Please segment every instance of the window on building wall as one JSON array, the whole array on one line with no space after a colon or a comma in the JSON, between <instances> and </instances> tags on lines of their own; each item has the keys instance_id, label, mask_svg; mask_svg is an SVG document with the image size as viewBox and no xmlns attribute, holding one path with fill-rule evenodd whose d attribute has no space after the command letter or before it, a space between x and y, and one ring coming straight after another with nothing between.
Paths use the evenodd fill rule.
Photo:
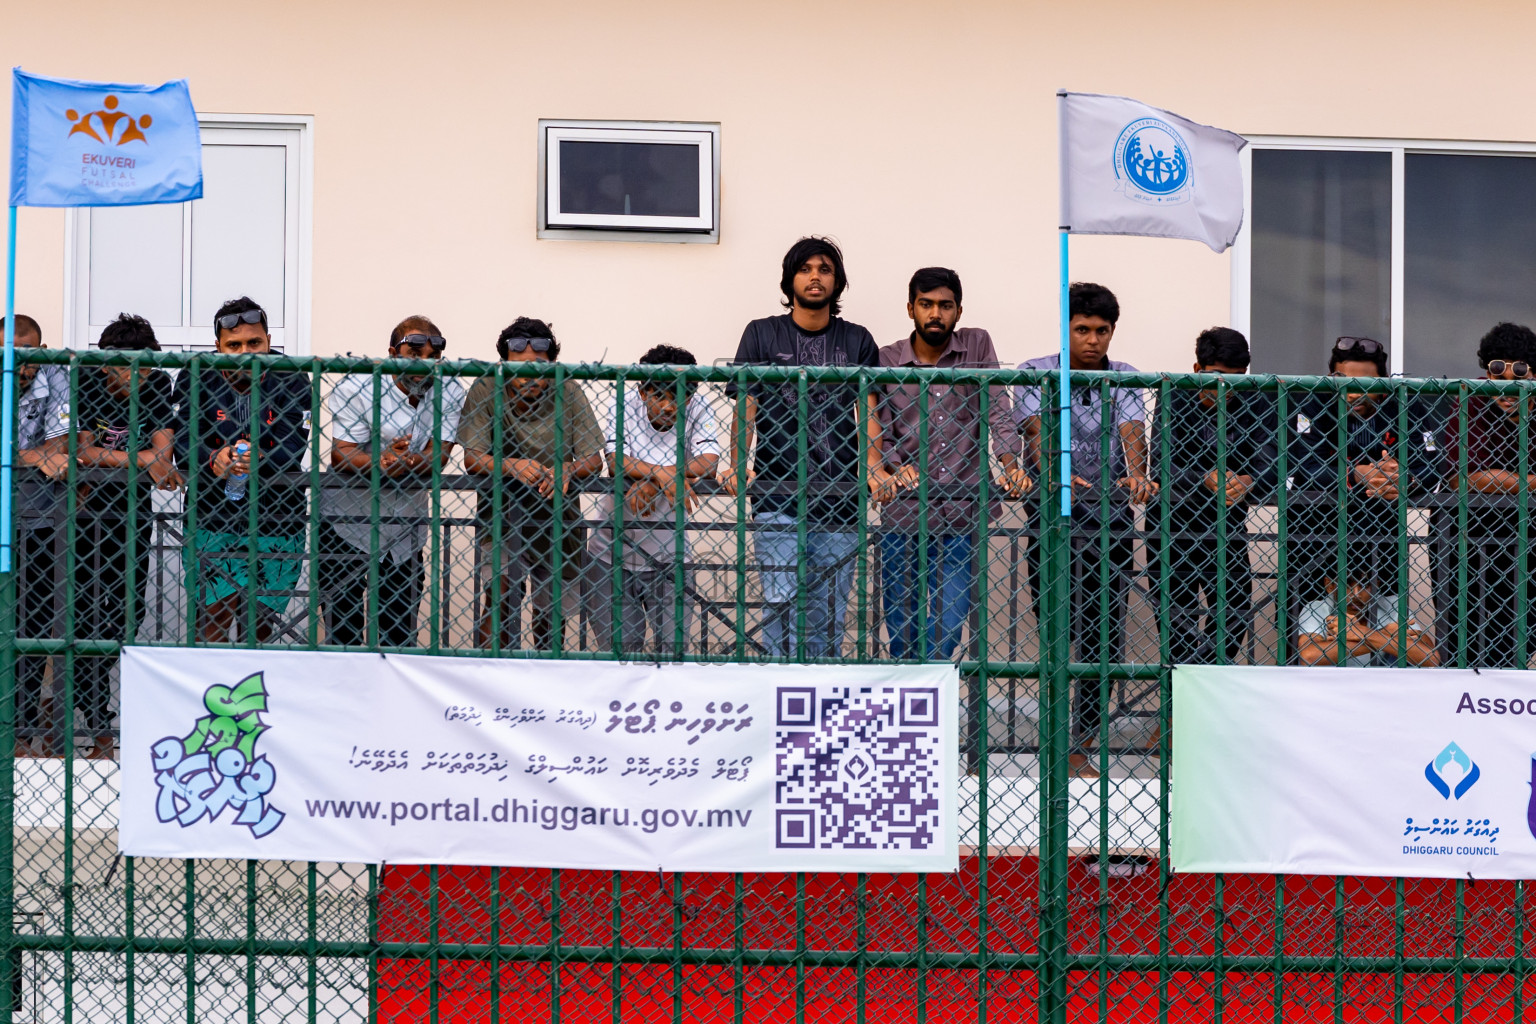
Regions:
<instances>
[{"instance_id":1,"label":"window on building wall","mask_svg":"<svg viewBox=\"0 0 1536 1024\"><path fill-rule=\"evenodd\" d=\"M618 240L713 241L718 240L719 125L701 124L540 120L539 125L539 237Z\"/></svg>"},{"instance_id":2,"label":"window on building wall","mask_svg":"<svg viewBox=\"0 0 1536 1024\"><path fill-rule=\"evenodd\" d=\"M212 349L214 312L227 299L247 294L266 309L275 349L295 354L308 354L308 206L306 194L309 126L305 120L244 122L207 120L202 125L204 197L191 203L130 207L101 207L71 211L69 229L72 250L66 336L74 347L93 346L105 325L122 312L136 313L151 321L164 349Z\"/></svg>"},{"instance_id":3,"label":"window on building wall","mask_svg":"<svg viewBox=\"0 0 1536 1024\"><path fill-rule=\"evenodd\" d=\"M1495 323L1506 320L1536 325L1536 291L1530 284L1536 265L1536 208L1527 198L1536 193L1536 147L1339 140L1256 140L1248 152L1250 197L1248 228L1238 246L1233 319L1249 331L1259 372L1326 373L1328 348L1338 335L1367 335L1390 343L1392 372L1416 376L1462 376L1477 373L1476 342Z\"/></svg>"}]
</instances>

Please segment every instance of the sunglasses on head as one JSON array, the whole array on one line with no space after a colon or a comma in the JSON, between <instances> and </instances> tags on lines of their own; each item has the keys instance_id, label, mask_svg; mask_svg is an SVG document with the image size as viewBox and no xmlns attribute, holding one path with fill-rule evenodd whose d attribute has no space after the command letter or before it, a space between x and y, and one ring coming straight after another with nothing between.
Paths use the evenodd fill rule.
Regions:
<instances>
[{"instance_id":1,"label":"sunglasses on head","mask_svg":"<svg viewBox=\"0 0 1536 1024\"><path fill-rule=\"evenodd\" d=\"M1500 359L1489 360L1487 368L1489 377L1503 377L1506 369L1510 369L1516 379L1522 379L1530 376L1531 368L1526 361L1508 361Z\"/></svg>"},{"instance_id":2,"label":"sunglasses on head","mask_svg":"<svg viewBox=\"0 0 1536 1024\"><path fill-rule=\"evenodd\" d=\"M446 339L440 336L414 333L402 337L397 344L396 348L406 348L418 350L430 347L435 351L441 353L446 347Z\"/></svg>"},{"instance_id":3,"label":"sunglasses on head","mask_svg":"<svg viewBox=\"0 0 1536 1024\"><path fill-rule=\"evenodd\" d=\"M533 338L518 336L506 339L505 345L508 351L519 353L531 348L536 354L547 354L550 350L553 343L552 339L546 338Z\"/></svg>"},{"instance_id":4,"label":"sunglasses on head","mask_svg":"<svg viewBox=\"0 0 1536 1024\"><path fill-rule=\"evenodd\" d=\"M1387 353L1387 349L1385 345L1373 339L1360 337L1343 336L1336 339L1334 347L1335 351L1340 353L1355 352L1370 356Z\"/></svg>"},{"instance_id":5,"label":"sunglasses on head","mask_svg":"<svg viewBox=\"0 0 1536 1024\"><path fill-rule=\"evenodd\" d=\"M265 329L267 321L265 312L259 308L238 313L227 314L216 318L216 325L219 330L234 330L240 323L251 324L261 324Z\"/></svg>"}]
</instances>

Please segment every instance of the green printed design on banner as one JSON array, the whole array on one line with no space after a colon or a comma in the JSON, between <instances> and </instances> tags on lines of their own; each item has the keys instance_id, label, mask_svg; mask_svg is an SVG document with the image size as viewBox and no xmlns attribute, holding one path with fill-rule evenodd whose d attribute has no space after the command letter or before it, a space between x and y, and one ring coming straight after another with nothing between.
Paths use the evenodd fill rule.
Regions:
<instances>
[{"instance_id":1,"label":"green printed design on banner","mask_svg":"<svg viewBox=\"0 0 1536 1024\"><path fill-rule=\"evenodd\" d=\"M267 726L261 722L258 713L267 710L267 698L262 673L255 673L233 687L215 685L206 690L203 703L210 714L197 720L191 733L183 739L184 752L189 756L199 751L206 751L212 758L230 747L237 747L248 760L253 760L256 741Z\"/></svg>"}]
</instances>

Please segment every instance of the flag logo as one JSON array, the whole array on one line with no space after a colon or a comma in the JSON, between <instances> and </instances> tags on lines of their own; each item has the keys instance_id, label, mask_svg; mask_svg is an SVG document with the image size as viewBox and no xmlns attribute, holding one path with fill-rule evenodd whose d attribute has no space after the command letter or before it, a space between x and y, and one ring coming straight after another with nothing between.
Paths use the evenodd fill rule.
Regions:
<instances>
[{"instance_id":1,"label":"flag logo","mask_svg":"<svg viewBox=\"0 0 1536 1024\"><path fill-rule=\"evenodd\" d=\"M1153 205L1175 205L1187 202L1192 198L1191 161L1188 145L1176 129L1162 119L1147 117L1130 122L1119 133L1114 150L1114 171L1121 191L1130 198Z\"/></svg>"},{"instance_id":2,"label":"flag logo","mask_svg":"<svg viewBox=\"0 0 1536 1024\"><path fill-rule=\"evenodd\" d=\"M153 124L152 115L146 113L137 118L132 115L117 109L120 104L117 96L109 94L105 98L102 109L82 115L73 108L66 111L66 119L73 124L67 135L85 134L100 143L121 146L133 141L149 142L144 132Z\"/></svg>"}]
</instances>

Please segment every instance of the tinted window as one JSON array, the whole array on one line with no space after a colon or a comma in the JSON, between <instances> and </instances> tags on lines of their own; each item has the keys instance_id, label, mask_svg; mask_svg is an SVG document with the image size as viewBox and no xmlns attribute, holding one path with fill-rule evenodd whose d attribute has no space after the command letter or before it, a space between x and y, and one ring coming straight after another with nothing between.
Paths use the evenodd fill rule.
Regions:
<instances>
[{"instance_id":1,"label":"tinted window","mask_svg":"<svg viewBox=\"0 0 1536 1024\"><path fill-rule=\"evenodd\" d=\"M1252 293L1250 319L1254 371L1293 374L1326 374L1330 347L1343 334L1390 340L1391 155L1387 153L1260 149L1252 155Z\"/></svg>"},{"instance_id":2,"label":"tinted window","mask_svg":"<svg viewBox=\"0 0 1536 1024\"><path fill-rule=\"evenodd\" d=\"M1532 265L1536 249L1536 160L1528 157L1408 154L1405 163L1404 292L1404 371L1413 376L1477 376L1476 347L1481 336L1499 320L1536 325L1536 290L1532 286Z\"/></svg>"},{"instance_id":3,"label":"tinted window","mask_svg":"<svg viewBox=\"0 0 1536 1024\"><path fill-rule=\"evenodd\" d=\"M699 148L688 144L623 142L560 141L560 207L564 213L614 215L694 217L700 216Z\"/></svg>"}]
</instances>

